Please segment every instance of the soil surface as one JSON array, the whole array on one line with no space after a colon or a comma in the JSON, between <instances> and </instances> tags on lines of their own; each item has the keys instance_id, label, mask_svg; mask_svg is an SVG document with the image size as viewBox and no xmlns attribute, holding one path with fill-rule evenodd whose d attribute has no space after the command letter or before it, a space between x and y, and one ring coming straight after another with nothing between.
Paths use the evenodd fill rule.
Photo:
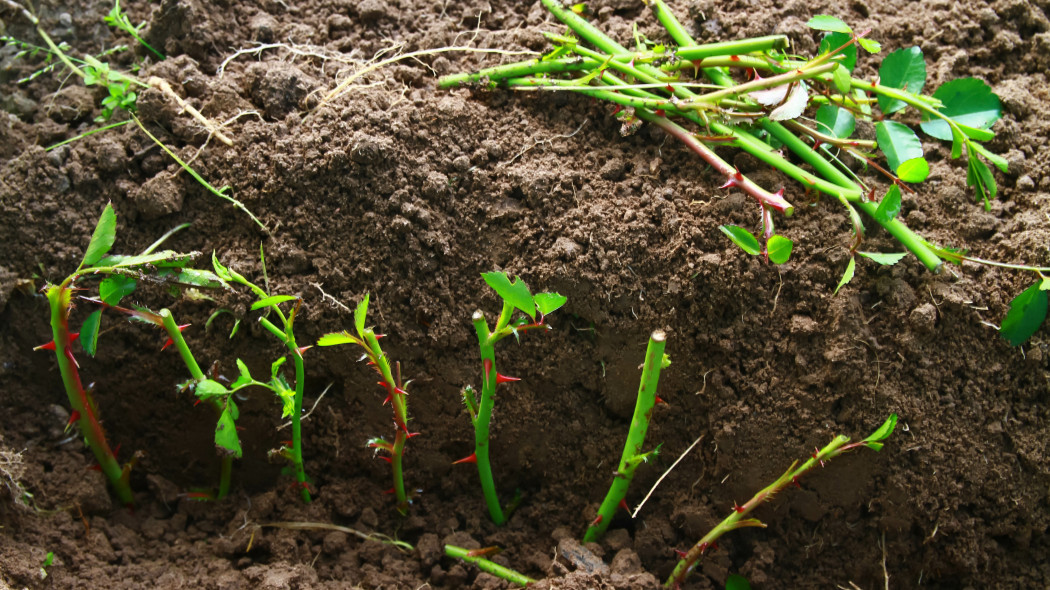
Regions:
<instances>
[{"instance_id":1,"label":"soil surface","mask_svg":"<svg viewBox=\"0 0 1050 590\"><path fill-rule=\"evenodd\" d=\"M140 77L159 76L213 121L226 122L233 146L218 142L156 89L142 92L137 107L146 126L216 186L225 186L271 229L269 235L184 173L132 124L47 152L43 148L96 127L99 95L58 70L19 84L41 61L0 53L0 369L0 446L5 483L32 493L30 504L0 501L0 588L501 588L508 583L442 556L442 544L504 548L494 560L541 580L539 588L651 588L668 576L677 557L732 509L837 434L863 438L896 411L901 423L882 453L856 452L837 459L755 513L769 528L731 532L691 578L688 588L721 588L728 574L741 573L757 588L884 588L1034 588L1050 586L1049 354L1045 330L1013 349L994 331L1012 297L1030 284L1031 276L970 265L931 275L912 256L889 268L859 261L856 278L835 297L832 293L848 260L849 220L837 203L825 200L804 207L777 228L797 243L793 261L779 268L738 251L716 228L722 224L756 225L756 210L676 142L648 127L625 139L607 107L577 96L436 90L436 76L521 58L456 51L403 60L359 78L344 96L311 113L321 96L374 56L451 46L541 51L544 31L562 31L537 2L164 0L122 3L149 42L170 57L158 63L140 48L108 57L117 68L145 60ZM116 252L139 252L175 225L190 222L167 246L210 253L260 283L260 242L272 291L303 297L296 333L301 344L353 325L346 308L371 293L373 321L411 384L413 431L405 459L407 483L417 494L406 518L394 511L388 466L364 442L391 431L391 419L373 375L349 349L307 351L305 459L317 499L306 506L266 452L288 437L276 398L256 391L241 399L244 459L235 464L233 493L220 504L192 501L185 492L215 483L219 464L212 445L213 415L174 387L189 376L159 333L108 315L97 358L78 356L112 443L142 456L133 472L134 511L117 505L79 437L63 432L70 413L52 355L32 349L49 340L48 305L38 289L73 272L106 201L119 217ZM988 213L972 200L963 161L951 161L946 146L926 143L932 177L904 199L903 219L926 237L985 258L1048 265L1050 3L1043 0L876 2L692 0L671 5L700 42L785 32L803 54L814 50L819 37L804 24L813 14L836 14L892 49L919 45L929 65L928 90L953 77L980 76L1002 97L1004 114L988 147L1011 162ZM451 464L473 449L473 433L459 393L481 370L470 318L477 308L494 317L499 303L478 275L495 268L518 274L534 289L569 296L546 335L530 333L497 349L501 369L523 380L500 390L491 443L497 484L506 499L519 489L522 504L503 528L489 522L473 467ZM663 451L640 471L627 499L632 507L695 439L701 443L664 480L634 520L622 513L603 542L582 549L577 542L609 485L627 431L647 335L666 329L671 359L647 441ZM170 306L201 362L234 376L238 357L262 375L283 350L257 323L243 291L180 299L147 288L133 298L154 308ZM105 3L44 4L38 9L44 29L80 56L130 41L104 24ZM633 22L648 38L662 39L659 25L640 1L594 0L591 18L614 37L629 42ZM724 155L771 190L783 185L796 205L808 200L798 186L727 150ZM28 22L4 3L0 27L13 37L41 44ZM374 540L318 526L300 530L263 526L279 521L355 528ZM872 230L867 249L895 250L890 237ZM413 545L409 552L377 540L388 536ZM878 59L867 58L860 71L873 76Z\"/></svg>"}]
</instances>

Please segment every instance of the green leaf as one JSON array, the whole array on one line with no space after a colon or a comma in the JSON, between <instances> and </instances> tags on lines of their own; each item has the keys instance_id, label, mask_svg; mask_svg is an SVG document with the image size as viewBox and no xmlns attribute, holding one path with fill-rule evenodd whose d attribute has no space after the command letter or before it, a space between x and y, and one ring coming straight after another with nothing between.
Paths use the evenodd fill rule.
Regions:
<instances>
[{"instance_id":1,"label":"green leaf","mask_svg":"<svg viewBox=\"0 0 1050 590\"><path fill-rule=\"evenodd\" d=\"M102 309L97 309L86 318L81 327L79 342L83 350L90 356L95 356L97 349L97 341L99 333Z\"/></svg>"},{"instance_id":2,"label":"green leaf","mask_svg":"<svg viewBox=\"0 0 1050 590\"><path fill-rule=\"evenodd\" d=\"M930 170L928 162L922 157L917 157L902 162L895 171L897 175L902 181L912 183L918 183L923 181L929 176Z\"/></svg>"},{"instance_id":3,"label":"green leaf","mask_svg":"<svg viewBox=\"0 0 1050 590\"><path fill-rule=\"evenodd\" d=\"M837 49L850 42L853 37L847 33L830 33L825 35L821 41L819 48L819 54L824 54ZM841 57L840 63L845 67L848 73L854 70L857 59L857 48L855 44L851 44L835 55Z\"/></svg>"},{"instance_id":4,"label":"green leaf","mask_svg":"<svg viewBox=\"0 0 1050 590\"><path fill-rule=\"evenodd\" d=\"M354 344L361 345L362 343L358 337L353 335L345 331L338 333L331 333L323 335L317 342L317 346L332 346L344 344Z\"/></svg>"},{"instance_id":5,"label":"green leaf","mask_svg":"<svg viewBox=\"0 0 1050 590\"><path fill-rule=\"evenodd\" d=\"M869 53L875 54L881 52L881 44L877 41L873 39L865 38L859 38L857 42L861 47Z\"/></svg>"},{"instance_id":6,"label":"green leaf","mask_svg":"<svg viewBox=\"0 0 1050 590\"><path fill-rule=\"evenodd\" d=\"M857 254L872 260L881 265L886 266L892 266L899 262L905 257L907 256L907 252L886 253L870 252L857 251Z\"/></svg>"},{"instance_id":7,"label":"green leaf","mask_svg":"<svg viewBox=\"0 0 1050 590\"><path fill-rule=\"evenodd\" d=\"M354 314L355 327L358 335L364 337L366 319L370 296L367 292L363 299L356 308Z\"/></svg>"},{"instance_id":8,"label":"green leaf","mask_svg":"<svg viewBox=\"0 0 1050 590\"><path fill-rule=\"evenodd\" d=\"M999 332L1013 347L1024 343L1036 332L1045 320L1047 313L1048 301L1047 292L1040 289L1040 283L1035 283L1011 301L1010 308L1002 323Z\"/></svg>"},{"instance_id":9,"label":"green leaf","mask_svg":"<svg viewBox=\"0 0 1050 590\"><path fill-rule=\"evenodd\" d=\"M232 455L237 458L241 458L243 453L237 432L235 422L232 401L221 413L216 425L215 434L215 444L222 454Z\"/></svg>"},{"instance_id":10,"label":"green leaf","mask_svg":"<svg viewBox=\"0 0 1050 590\"><path fill-rule=\"evenodd\" d=\"M725 590L751 590L751 586L746 578L738 574L732 574L727 577L725 585Z\"/></svg>"},{"instance_id":11,"label":"green leaf","mask_svg":"<svg viewBox=\"0 0 1050 590\"><path fill-rule=\"evenodd\" d=\"M864 442L877 442L885 440L893 433L898 420L898 415L894 413L873 433L868 437L864 439Z\"/></svg>"},{"instance_id":12,"label":"green leaf","mask_svg":"<svg viewBox=\"0 0 1050 590\"><path fill-rule=\"evenodd\" d=\"M856 120L852 112L838 106L832 105L823 105L816 112L815 118L819 126L818 130L822 133L842 139L850 137L855 130Z\"/></svg>"},{"instance_id":13,"label":"green leaf","mask_svg":"<svg viewBox=\"0 0 1050 590\"><path fill-rule=\"evenodd\" d=\"M281 379L275 379L272 383L276 394L282 403L282 418L289 418L294 415L295 405L295 391L286 386Z\"/></svg>"},{"instance_id":14,"label":"green leaf","mask_svg":"<svg viewBox=\"0 0 1050 590\"><path fill-rule=\"evenodd\" d=\"M212 257L212 263L215 274L224 280L229 281L234 280L228 268L221 264L218 259L215 252L213 250Z\"/></svg>"},{"instance_id":15,"label":"green leaf","mask_svg":"<svg viewBox=\"0 0 1050 590\"><path fill-rule=\"evenodd\" d=\"M938 111L960 124L979 129L989 129L1001 116L1000 100L984 82L975 78L961 78L944 83L932 95L944 105ZM927 115L921 125L922 131L941 140L952 140L952 132L948 123L939 118L931 118Z\"/></svg>"},{"instance_id":16,"label":"green leaf","mask_svg":"<svg viewBox=\"0 0 1050 590\"><path fill-rule=\"evenodd\" d=\"M283 356L275 360L271 365L271 380L276 381L278 380L278 373L281 367L287 360L287 356Z\"/></svg>"},{"instance_id":17,"label":"green leaf","mask_svg":"<svg viewBox=\"0 0 1050 590\"><path fill-rule=\"evenodd\" d=\"M1040 280L1039 285L1039 289L1043 291L1050 290L1050 277L1045 277Z\"/></svg>"},{"instance_id":18,"label":"green leaf","mask_svg":"<svg viewBox=\"0 0 1050 590\"><path fill-rule=\"evenodd\" d=\"M855 257L851 257L845 271L832 295L838 294L836 293L853 278L855 273Z\"/></svg>"},{"instance_id":19,"label":"green leaf","mask_svg":"<svg viewBox=\"0 0 1050 590\"><path fill-rule=\"evenodd\" d=\"M567 301L567 297L556 293L539 293L534 296L534 301L541 316L545 316L555 311L563 306Z\"/></svg>"},{"instance_id":20,"label":"green leaf","mask_svg":"<svg viewBox=\"0 0 1050 590\"><path fill-rule=\"evenodd\" d=\"M96 262L96 266L105 267L127 268L143 266L149 264L160 266L184 266L192 262L197 255L196 253L179 253L169 250L139 255L113 255L104 257Z\"/></svg>"},{"instance_id":21,"label":"green leaf","mask_svg":"<svg viewBox=\"0 0 1050 590\"><path fill-rule=\"evenodd\" d=\"M974 128L957 122L956 127L967 137L979 141L988 141L994 138L996 136L993 132L983 129Z\"/></svg>"},{"instance_id":22,"label":"green leaf","mask_svg":"<svg viewBox=\"0 0 1050 590\"><path fill-rule=\"evenodd\" d=\"M235 390L250 384L254 381L246 364L240 359L236 359L236 363L239 371L239 376L230 386L230 390Z\"/></svg>"},{"instance_id":23,"label":"green leaf","mask_svg":"<svg viewBox=\"0 0 1050 590\"><path fill-rule=\"evenodd\" d=\"M299 299L295 296L285 295L277 295L273 296L267 297L252 303L251 310L257 310L266 307L274 306L284 302Z\"/></svg>"},{"instance_id":24,"label":"green leaf","mask_svg":"<svg viewBox=\"0 0 1050 590\"><path fill-rule=\"evenodd\" d=\"M846 34L851 34L853 30L840 19L836 17L828 15L816 15L807 22L807 26L812 29L819 30L829 31Z\"/></svg>"},{"instance_id":25,"label":"green leaf","mask_svg":"<svg viewBox=\"0 0 1050 590\"><path fill-rule=\"evenodd\" d=\"M209 379L204 379L196 384L194 391L195 396L203 400L218 396L226 396L231 392L219 382Z\"/></svg>"},{"instance_id":26,"label":"green leaf","mask_svg":"<svg viewBox=\"0 0 1050 590\"><path fill-rule=\"evenodd\" d=\"M922 157L923 153L921 142L913 131L905 125L894 121L885 120L876 123L876 137L878 146L885 155L890 169L897 170L903 162L916 158Z\"/></svg>"},{"instance_id":27,"label":"green leaf","mask_svg":"<svg viewBox=\"0 0 1050 590\"><path fill-rule=\"evenodd\" d=\"M773 235L767 241L766 249L768 254L769 260L775 264L785 264L789 259L793 249L793 241L789 238L779 235Z\"/></svg>"},{"instance_id":28,"label":"green leaf","mask_svg":"<svg viewBox=\"0 0 1050 590\"><path fill-rule=\"evenodd\" d=\"M536 312L535 303L532 295L526 284L517 276L512 284L505 272L489 272L482 273L482 277L489 286L494 289L503 300L525 313L531 318L535 318Z\"/></svg>"},{"instance_id":29,"label":"green leaf","mask_svg":"<svg viewBox=\"0 0 1050 590\"><path fill-rule=\"evenodd\" d=\"M114 306L119 304L120 300L134 291L137 284L134 279L121 275L111 275L99 283L99 295L102 301L108 305Z\"/></svg>"},{"instance_id":30,"label":"green leaf","mask_svg":"<svg viewBox=\"0 0 1050 590\"><path fill-rule=\"evenodd\" d=\"M892 52L884 59L879 69L879 84L885 86L906 91L916 95L920 94L926 79L926 67L921 49L915 46L905 49L899 49ZM880 110L887 115L898 111L907 106L905 102L879 94L877 98Z\"/></svg>"},{"instance_id":31,"label":"green leaf","mask_svg":"<svg viewBox=\"0 0 1050 590\"><path fill-rule=\"evenodd\" d=\"M161 279L178 285L208 289L216 289L229 287L220 277L210 271L200 269L184 268L166 268L157 273L157 277Z\"/></svg>"},{"instance_id":32,"label":"green leaf","mask_svg":"<svg viewBox=\"0 0 1050 590\"><path fill-rule=\"evenodd\" d=\"M1004 158L990 151L981 144L974 142L968 142L968 147L978 153L998 168L1004 174L1008 172L1008 161Z\"/></svg>"},{"instance_id":33,"label":"green leaf","mask_svg":"<svg viewBox=\"0 0 1050 590\"><path fill-rule=\"evenodd\" d=\"M760 252L760 245L756 237L749 231L741 227L734 225L723 225L718 228L725 234L739 247L747 253L753 255L758 255Z\"/></svg>"},{"instance_id":34,"label":"green leaf","mask_svg":"<svg viewBox=\"0 0 1050 590\"><path fill-rule=\"evenodd\" d=\"M92 266L106 255L115 241L116 218L114 210L111 203L107 203L97 223L81 264L83 266Z\"/></svg>"},{"instance_id":35,"label":"green leaf","mask_svg":"<svg viewBox=\"0 0 1050 590\"><path fill-rule=\"evenodd\" d=\"M990 199L994 199L997 193L997 185L993 175L989 167L974 154L971 153L968 162L967 185L975 188L975 197L979 200L983 200L986 210L990 209Z\"/></svg>"},{"instance_id":36,"label":"green leaf","mask_svg":"<svg viewBox=\"0 0 1050 590\"><path fill-rule=\"evenodd\" d=\"M896 217L901 208L901 191L897 185L893 185L888 191L879 204L874 216L879 221L883 223L887 223Z\"/></svg>"},{"instance_id":37,"label":"green leaf","mask_svg":"<svg viewBox=\"0 0 1050 590\"><path fill-rule=\"evenodd\" d=\"M841 66L833 70L832 74L833 83L837 90L843 95L847 95L852 86L851 83L851 72L843 65L839 65Z\"/></svg>"}]
</instances>

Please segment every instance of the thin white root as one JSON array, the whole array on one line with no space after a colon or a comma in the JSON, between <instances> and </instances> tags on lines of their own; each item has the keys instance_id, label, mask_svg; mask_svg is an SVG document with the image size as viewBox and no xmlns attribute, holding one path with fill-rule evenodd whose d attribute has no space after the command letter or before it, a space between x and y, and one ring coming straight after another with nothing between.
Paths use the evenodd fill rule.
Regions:
<instances>
[{"instance_id":1,"label":"thin white root","mask_svg":"<svg viewBox=\"0 0 1050 590\"><path fill-rule=\"evenodd\" d=\"M182 110L188 113L205 127L209 133L228 146L232 146L233 142L230 138L223 134L217 125L207 118L195 108L184 100L173 90L168 82L160 78L153 76L148 81L149 86L160 89L167 96L176 102Z\"/></svg>"}]
</instances>

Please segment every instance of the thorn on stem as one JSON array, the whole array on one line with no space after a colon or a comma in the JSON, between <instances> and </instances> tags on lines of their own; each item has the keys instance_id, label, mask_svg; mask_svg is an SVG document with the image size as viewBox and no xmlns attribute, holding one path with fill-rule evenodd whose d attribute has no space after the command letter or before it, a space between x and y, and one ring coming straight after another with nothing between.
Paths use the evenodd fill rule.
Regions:
<instances>
[{"instance_id":1,"label":"thorn on stem","mask_svg":"<svg viewBox=\"0 0 1050 590\"><path fill-rule=\"evenodd\" d=\"M477 459L476 452L462 459L453 462L452 464L463 464L470 463L477 464Z\"/></svg>"},{"instance_id":2,"label":"thorn on stem","mask_svg":"<svg viewBox=\"0 0 1050 590\"><path fill-rule=\"evenodd\" d=\"M626 499L621 499L618 505L619 507L628 512L630 512L630 509L625 500Z\"/></svg>"},{"instance_id":3,"label":"thorn on stem","mask_svg":"<svg viewBox=\"0 0 1050 590\"><path fill-rule=\"evenodd\" d=\"M745 509L744 507L740 506L735 502L734 501L733 510L737 513L742 513L746 510Z\"/></svg>"},{"instance_id":4,"label":"thorn on stem","mask_svg":"<svg viewBox=\"0 0 1050 590\"><path fill-rule=\"evenodd\" d=\"M603 520L603 516L599 514L591 523L590 526L593 527L598 526Z\"/></svg>"},{"instance_id":5,"label":"thorn on stem","mask_svg":"<svg viewBox=\"0 0 1050 590\"><path fill-rule=\"evenodd\" d=\"M79 411L73 410L67 423L65 427L66 433L80 417Z\"/></svg>"},{"instance_id":6,"label":"thorn on stem","mask_svg":"<svg viewBox=\"0 0 1050 590\"><path fill-rule=\"evenodd\" d=\"M520 378L513 377L502 375L498 373L496 375L496 381L497 385L504 383L520 381Z\"/></svg>"}]
</instances>

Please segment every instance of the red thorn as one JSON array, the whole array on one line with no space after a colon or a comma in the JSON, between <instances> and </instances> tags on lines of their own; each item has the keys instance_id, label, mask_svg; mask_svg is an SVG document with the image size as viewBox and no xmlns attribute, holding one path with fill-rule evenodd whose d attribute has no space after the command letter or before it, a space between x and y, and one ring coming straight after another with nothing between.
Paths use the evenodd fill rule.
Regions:
<instances>
[{"instance_id":1,"label":"red thorn","mask_svg":"<svg viewBox=\"0 0 1050 590\"><path fill-rule=\"evenodd\" d=\"M73 410L68 421L66 425L65 430L67 430L80 418L80 414L78 410Z\"/></svg>"},{"instance_id":2,"label":"red thorn","mask_svg":"<svg viewBox=\"0 0 1050 590\"><path fill-rule=\"evenodd\" d=\"M409 432L407 433L406 434L406 438L409 439L418 436L422 434L421 432Z\"/></svg>"},{"instance_id":3,"label":"red thorn","mask_svg":"<svg viewBox=\"0 0 1050 590\"><path fill-rule=\"evenodd\" d=\"M87 469L95 471L102 472L102 470L101 465L97 464L90 465Z\"/></svg>"},{"instance_id":4,"label":"red thorn","mask_svg":"<svg viewBox=\"0 0 1050 590\"><path fill-rule=\"evenodd\" d=\"M378 381L377 383L379 386L384 388L388 388L388 384L384 381Z\"/></svg>"},{"instance_id":5,"label":"red thorn","mask_svg":"<svg viewBox=\"0 0 1050 590\"><path fill-rule=\"evenodd\" d=\"M699 546L699 550L701 554L702 554L707 551L709 547L710 547L708 543L704 542L706 543L701 543Z\"/></svg>"},{"instance_id":6,"label":"red thorn","mask_svg":"<svg viewBox=\"0 0 1050 590\"><path fill-rule=\"evenodd\" d=\"M738 505L734 502L733 508L735 512L739 513L743 513L746 509L743 507Z\"/></svg>"},{"instance_id":7,"label":"red thorn","mask_svg":"<svg viewBox=\"0 0 1050 590\"><path fill-rule=\"evenodd\" d=\"M664 117L666 116L666 112L662 109L656 109L654 112L656 116L660 117Z\"/></svg>"},{"instance_id":8,"label":"red thorn","mask_svg":"<svg viewBox=\"0 0 1050 590\"><path fill-rule=\"evenodd\" d=\"M184 497L191 500L204 501L209 501L214 499L211 493L205 492L188 492L184 494Z\"/></svg>"},{"instance_id":9,"label":"red thorn","mask_svg":"<svg viewBox=\"0 0 1050 590\"><path fill-rule=\"evenodd\" d=\"M599 514L592 522L590 525L592 527L598 526L603 520L603 516Z\"/></svg>"},{"instance_id":10,"label":"red thorn","mask_svg":"<svg viewBox=\"0 0 1050 590\"><path fill-rule=\"evenodd\" d=\"M378 340L383 338L387 336L384 334L375 334L375 338Z\"/></svg>"},{"instance_id":11,"label":"red thorn","mask_svg":"<svg viewBox=\"0 0 1050 590\"><path fill-rule=\"evenodd\" d=\"M113 456L116 457L119 455L120 448L122 443L118 443L115 447L112 452Z\"/></svg>"},{"instance_id":12,"label":"red thorn","mask_svg":"<svg viewBox=\"0 0 1050 590\"><path fill-rule=\"evenodd\" d=\"M245 427L239 426L235 426L235 430L239 432L241 432L246 430Z\"/></svg>"},{"instance_id":13,"label":"red thorn","mask_svg":"<svg viewBox=\"0 0 1050 590\"><path fill-rule=\"evenodd\" d=\"M496 381L497 385L503 383L513 382L520 381L520 378L512 377L502 375L498 373L496 375Z\"/></svg>"},{"instance_id":14,"label":"red thorn","mask_svg":"<svg viewBox=\"0 0 1050 590\"><path fill-rule=\"evenodd\" d=\"M617 115L623 110L623 106L621 105L616 105L612 113L612 117Z\"/></svg>"},{"instance_id":15,"label":"red thorn","mask_svg":"<svg viewBox=\"0 0 1050 590\"><path fill-rule=\"evenodd\" d=\"M383 494L386 495L390 495L395 493L396 492L395 488L391 488L389 489L384 491Z\"/></svg>"},{"instance_id":16,"label":"red thorn","mask_svg":"<svg viewBox=\"0 0 1050 590\"><path fill-rule=\"evenodd\" d=\"M717 542L713 542L710 546L710 550L713 552L718 550L718 546Z\"/></svg>"},{"instance_id":17,"label":"red thorn","mask_svg":"<svg viewBox=\"0 0 1050 590\"><path fill-rule=\"evenodd\" d=\"M472 454L462 459L453 462L452 464L463 464L470 463L477 464L477 458L476 453L472 453Z\"/></svg>"},{"instance_id":18,"label":"red thorn","mask_svg":"<svg viewBox=\"0 0 1050 590\"><path fill-rule=\"evenodd\" d=\"M736 62L740 61L740 57L737 55L731 55L730 57L730 61L732 61Z\"/></svg>"},{"instance_id":19,"label":"red thorn","mask_svg":"<svg viewBox=\"0 0 1050 590\"><path fill-rule=\"evenodd\" d=\"M488 374L488 373L492 371L493 364L492 360L488 359L483 359L483 368L486 379Z\"/></svg>"},{"instance_id":20,"label":"red thorn","mask_svg":"<svg viewBox=\"0 0 1050 590\"><path fill-rule=\"evenodd\" d=\"M630 512L630 510L625 500L626 499L621 499L618 506L624 510L628 512Z\"/></svg>"},{"instance_id":21,"label":"red thorn","mask_svg":"<svg viewBox=\"0 0 1050 590\"><path fill-rule=\"evenodd\" d=\"M408 395L407 391L401 388L397 387L395 387L395 392L402 395Z\"/></svg>"},{"instance_id":22,"label":"red thorn","mask_svg":"<svg viewBox=\"0 0 1050 590\"><path fill-rule=\"evenodd\" d=\"M198 398L194 403L193 406L195 407L201 403L202 401L202 400Z\"/></svg>"},{"instance_id":23,"label":"red thorn","mask_svg":"<svg viewBox=\"0 0 1050 590\"><path fill-rule=\"evenodd\" d=\"M183 324L185 325L181 325L177 326L178 331L181 333L185 329L191 326L191 324Z\"/></svg>"},{"instance_id":24,"label":"red thorn","mask_svg":"<svg viewBox=\"0 0 1050 590\"><path fill-rule=\"evenodd\" d=\"M170 346L174 344L174 342L172 338L168 338L163 345L161 349L161 352L165 350Z\"/></svg>"},{"instance_id":25,"label":"red thorn","mask_svg":"<svg viewBox=\"0 0 1050 590\"><path fill-rule=\"evenodd\" d=\"M381 405L385 405L390 402L392 401L392 395L390 394L388 394L386 398L384 400Z\"/></svg>"},{"instance_id":26,"label":"red thorn","mask_svg":"<svg viewBox=\"0 0 1050 590\"><path fill-rule=\"evenodd\" d=\"M289 447L293 446L294 443L293 440L287 440L283 441L280 441L281 443L282 444Z\"/></svg>"},{"instance_id":27,"label":"red thorn","mask_svg":"<svg viewBox=\"0 0 1050 590\"><path fill-rule=\"evenodd\" d=\"M382 455L378 457L378 458L392 464L392 459L391 457L383 456Z\"/></svg>"},{"instance_id":28,"label":"red thorn","mask_svg":"<svg viewBox=\"0 0 1050 590\"><path fill-rule=\"evenodd\" d=\"M797 475L796 477L792 477L791 483L796 487L800 489L802 488L798 482Z\"/></svg>"},{"instance_id":29,"label":"red thorn","mask_svg":"<svg viewBox=\"0 0 1050 590\"><path fill-rule=\"evenodd\" d=\"M731 177L723 184L718 188L725 189L734 187L738 185L739 183L735 178Z\"/></svg>"},{"instance_id":30,"label":"red thorn","mask_svg":"<svg viewBox=\"0 0 1050 590\"><path fill-rule=\"evenodd\" d=\"M675 554L681 559L685 559L687 556L687 552L682 550L674 549Z\"/></svg>"},{"instance_id":31,"label":"red thorn","mask_svg":"<svg viewBox=\"0 0 1050 590\"><path fill-rule=\"evenodd\" d=\"M53 340L45 344L36 347L32 350L41 350L56 351L56 346L54 340ZM75 342L79 337L79 333L70 333L70 343Z\"/></svg>"},{"instance_id":32,"label":"red thorn","mask_svg":"<svg viewBox=\"0 0 1050 590\"><path fill-rule=\"evenodd\" d=\"M674 91L674 90L673 86L669 83L668 83L665 88L669 93L673 93Z\"/></svg>"},{"instance_id":33,"label":"red thorn","mask_svg":"<svg viewBox=\"0 0 1050 590\"><path fill-rule=\"evenodd\" d=\"M309 346L305 346L301 347L298 348L297 351L300 357L308 350L312 348L314 346L310 345Z\"/></svg>"},{"instance_id":34,"label":"red thorn","mask_svg":"<svg viewBox=\"0 0 1050 590\"><path fill-rule=\"evenodd\" d=\"M669 405L667 402L660 397L659 396L655 396L655 403L658 404L662 404Z\"/></svg>"}]
</instances>

